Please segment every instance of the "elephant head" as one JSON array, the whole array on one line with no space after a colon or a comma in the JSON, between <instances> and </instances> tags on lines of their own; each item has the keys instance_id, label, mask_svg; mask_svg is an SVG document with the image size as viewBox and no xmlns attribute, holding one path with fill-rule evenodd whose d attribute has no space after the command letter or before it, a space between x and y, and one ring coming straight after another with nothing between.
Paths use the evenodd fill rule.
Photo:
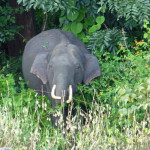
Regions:
<instances>
[{"instance_id":1,"label":"elephant head","mask_svg":"<svg viewBox=\"0 0 150 150\"><path fill-rule=\"evenodd\" d=\"M38 77L44 83L42 84L46 84L47 90L50 94L47 95L52 99L52 105L54 106L57 104L61 104L63 98L67 103L71 102L76 89L77 83L81 83L83 82L88 85L90 81L96 77L100 76L101 73L98 61L96 57L88 53L82 52L80 48L75 45L62 42L55 47L52 52L45 51L37 54L32 64L30 72Z\"/></svg>"}]
</instances>

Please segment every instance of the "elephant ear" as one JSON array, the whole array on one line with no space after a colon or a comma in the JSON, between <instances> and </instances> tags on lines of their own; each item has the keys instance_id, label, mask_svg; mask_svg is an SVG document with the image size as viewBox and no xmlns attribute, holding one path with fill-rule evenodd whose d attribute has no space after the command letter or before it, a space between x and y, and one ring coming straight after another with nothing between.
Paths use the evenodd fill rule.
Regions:
<instances>
[{"instance_id":1,"label":"elephant ear","mask_svg":"<svg viewBox=\"0 0 150 150\"><path fill-rule=\"evenodd\" d=\"M84 83L87 85L89 85L89 82L93 79L101 75L101 72L98 60L96 57L90 54L85 54L86 61L85 64L85 70L84 79Z\"/></svg>"},{"instance_id":2,"label":"elephant ear","mask_svg":"<svg viewBox=\"0 0 150 150\"><path fill-rule=\"evenodd\" d=\"M44 53L39 53L35 58L33 63L31 67L30 73L36 74L35 75L39 78L40 78L44 85L45 84L46 84L48 79L47 76L47 71L48 59L49 53L47 52L42 52Z\"/></svg>"}]
</instances>

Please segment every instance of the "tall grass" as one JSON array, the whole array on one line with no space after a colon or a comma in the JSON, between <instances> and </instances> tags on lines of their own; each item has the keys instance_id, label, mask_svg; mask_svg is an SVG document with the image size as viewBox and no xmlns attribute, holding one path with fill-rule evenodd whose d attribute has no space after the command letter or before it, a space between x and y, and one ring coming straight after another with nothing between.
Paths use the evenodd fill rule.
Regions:
<instances>
[{"instance_id":1,"label":"tall grass","mask_svg":"<svg viewBox=\"0 0 150 150\"><path fill-rule=\"evenodd\" d=\"M145 116L140 123L136 121L136 112L133 113L133 117L132 128L129 122L131 116L129 114L125 121L125 125L118 129L117 125L113 128L110 122L110 112L112 108L108 105L104 106L102 104L98 104L95 100L95 97L93 97L93 101L91 109L87 112L82 111L81 109L77 109L77 112L75 116L72 116L71 114L73 103L71 105L69 110L67 119L66 124L66 128L64 128L63 123L62 115L59 110L55 112L60 118L59 122L60 128L56 129L51 126L51 120L49 116L45 116L50 125L42 123L42 119L40 115L40 108L43 112L48 108L43 102L43 106L40 106L38 95L34 95L36 99L34 112L31 115L30 110L30 103L26 106L22 106L18 111L12 110L11 103L6 103L2 106L0 106L0 147L11 147L15 149L22 150L38 150L65 149L72 150L77 149L88 150L86 149L92 150L99 149L106 150L122 149L120 150L128 149L128 150L132 149L136 150L143 149L147 150L150 146L150 113L145 111ZM119 122L122 122L123 117L120 114ZM22 98L17 100L23 101L23 95ZM148 121L144 121L146 117ZM35 116L38 118L35 121ZM83 120L84 118L84 124Z\"/></svg>"}]
</instances>

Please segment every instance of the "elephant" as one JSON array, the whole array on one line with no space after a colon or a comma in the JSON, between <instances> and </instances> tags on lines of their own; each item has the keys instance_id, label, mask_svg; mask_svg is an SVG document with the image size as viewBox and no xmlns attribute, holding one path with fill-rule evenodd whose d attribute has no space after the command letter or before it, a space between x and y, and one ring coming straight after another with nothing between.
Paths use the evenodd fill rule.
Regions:
<instances>
[{"instance_id":1,"label":"elephant","mask_svg":"<svg viewBox=\"0 0 150 150\"><path fill-rule=\"evenodd\" d=\"M86 49L84 44L73 34L67 31L62 30L58 29L52 29L50 30L44 31L34 37L28 41L25 47L23 55L22 64L22 68L24 79L29 82L29 88L35 89L39 93L43 92L44 95L48 96L52 103L52 107L59 105L63 102L70 103L72 100L75 93L76 89L78 83L85 83L87 86L91 80L101 75L101 72L99 64L98 59L93 55ZM57 120L55 117L54 122Z\"/></svg>"}]
</instances>

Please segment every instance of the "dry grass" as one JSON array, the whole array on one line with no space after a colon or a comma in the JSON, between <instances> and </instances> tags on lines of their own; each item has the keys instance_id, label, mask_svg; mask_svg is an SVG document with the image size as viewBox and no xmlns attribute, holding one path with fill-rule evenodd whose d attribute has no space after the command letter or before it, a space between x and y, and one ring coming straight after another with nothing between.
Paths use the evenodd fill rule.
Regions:
<instances>
[{"instance_id":1,"label":"dry grass","mask_svg":"<svg viewBox=\"0 0 150 150\"><path fill-rule=\"evenodd\" d=\"M70 106L70 111L69 111L66 123L66 128L64 128L63 122L62 115L59 110L55 113L60 117L59 123L61 132L57 129L52 128L48 127L45 128L40 126L40 122L41 118L38 115L38 120L35 124L32 114L27 113L29 108L25 107L19 112L15 112L15 114L12 114L12 110L9 110L9 105L0 108L0 147L11 147L15 149L28 150L36 150L60 149L64 149L73 150L77 149L88 150L86 149L93 150L125 150L123 149L131 150L148 149L150 146L150 130L148 127L150 123L150 114L148 113L145 114L149 121L147 123L144 119L140 125L136 120L136 115L134 114L133 128L130 128L126 122L126 126L122 127L121 131L116 127L112 129L110 122L110 112L111 108L108 104L106 107L100 105L95 102L93 102L91 109L87 114L80 109L78 109L76 116L71 116L71 113L73 105ZM36 109L35 112L37 115L39 114L38 109ZM85 121L83 125L82 121L83 117ZM119 121L122 122L122 117L120 117ZM52 121L48 116L47 120ZM37 106L40 107L37 100ZM126 121L128 122L128 117ZM45 107L42 108L45 109Z\"/></svg>"}]
</instances>

